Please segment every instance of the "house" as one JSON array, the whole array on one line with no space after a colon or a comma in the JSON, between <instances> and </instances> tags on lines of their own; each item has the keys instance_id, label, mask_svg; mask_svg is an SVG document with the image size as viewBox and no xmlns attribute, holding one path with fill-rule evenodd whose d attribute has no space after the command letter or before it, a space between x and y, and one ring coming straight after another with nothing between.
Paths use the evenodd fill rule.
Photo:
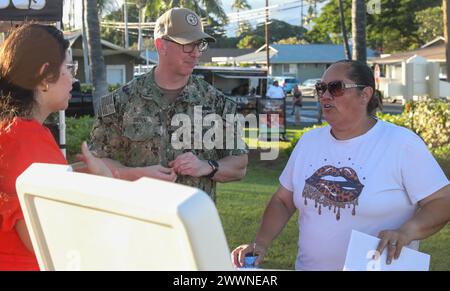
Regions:
<instances>
[{"instance_id":1,"label":"house","mask_svg":"<svg viewBox=\"0 0 450 291\"><path fill-rule=\"evenodd\" d=\"M290 76L295 77L302 82L307 79L320 78L328 67L333 63L339 60L345 59L345 54L343 45L323 44L290 45L282 44L274 44L269 47L270 63L269 74L273 76ZM266 47L265 45L252 53L234 58L235 64L251 64L264 66L266 63ZM375 51L368 49L367 53L369 59L377 56Z\"/></svg>"},{"instance_id":2,"label":"house","mask_svg":"<svg viewBox=\"0 0 450 291\"><path fill-rule=\"evenodd\" d=\"M434 62L439 64L440 70L439 74L441 79L446 79L446 67L445 44L445 40L443 37L439 37L434 40L424 45L420 48L415 50L393 54L383 55L379 58L371 59L370 62L376 64L380 65L383 76L390 79L402 79L402 63L414 56L418 56L422 57L426 59L430 62Z\"/></svg>"},{"instance_id":3,"label":"house","mask_svg":"<svg viewBox=\"0 0 450 291\"><path fill-rule=\"evenodd\" d=\"M443 37L439 37L416 50L381 56L370 60L376 67L380 67L380 77L377 83L378 88L383 92L384 97L403 102L410 100L417 100L430 97L435 98L439 97L444 98L450 96L450 83L445 81L447 77L446 70L446 58L445 41Z\"/></svg>"},{"instance_id":4,"label":"house","mask_svg":"<svg viewBox=\"0 0 450 291\"><path fill-rule=\"evenodd\" d=\"M108 84L112 85L119 84L124 84L131 80L134 76L134 69L135 65L145 63L145 59L141 58L138 50L126 49L109 42L105 40L101 40L102 47L105 65L106 67L106 75ZM82 40L82 33L78 31L79 32L65 33L65 37L69 40L72 52L73 60L78 62L78 71L76 77L81 83L85 83L84 70L84 62Z\"/></svg>"}]
</instances>

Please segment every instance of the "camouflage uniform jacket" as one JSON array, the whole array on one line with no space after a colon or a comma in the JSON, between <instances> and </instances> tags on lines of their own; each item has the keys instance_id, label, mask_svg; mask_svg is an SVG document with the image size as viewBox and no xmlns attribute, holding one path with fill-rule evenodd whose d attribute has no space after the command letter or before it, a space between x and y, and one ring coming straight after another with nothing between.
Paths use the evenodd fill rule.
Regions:
<instances>
[{"instance_id":1,"label":"camouflage uniform jacket","mask_svg":"<svg viewBox=\"0 0 450 291\"><path fill-rule=\"evenodd\" d=\"M191 121L193 129L194 117L194 107L201 106L203 116L214 113L222 117L224 129L227 125L225 121L225 114L235 114L236 104L204 80L191 76L186 86L173 103L168 101L164 96L154 80L154 70L134 79L126 85L108 95L101 98L98 114L91 133L91 150L95 151L99 157L113 159L129 167L142 167L160 164L165 167L179 155L188 152L193 152L199 159L206 160L211 159L218 160L230 155L242 155L248 152L245 148L241 149L199 149L194 149L194 138L191 138L192 142L191 149L173 149L171 142L172 134L180 126L172 126L171 121L173 116L180 113L187 114ZM179 176L175 182L201 189L207 193L215 202L216 182L207 177ZM202 131L203 135L209 129L203 126ZM235 140L239 138L235 131Z\"/></svg>"}]
</instances>

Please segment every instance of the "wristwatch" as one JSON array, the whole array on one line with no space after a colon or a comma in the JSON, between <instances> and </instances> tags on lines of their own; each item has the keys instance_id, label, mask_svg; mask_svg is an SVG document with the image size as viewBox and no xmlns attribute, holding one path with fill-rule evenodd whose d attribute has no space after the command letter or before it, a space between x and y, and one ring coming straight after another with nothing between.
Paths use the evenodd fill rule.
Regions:
<instances>
[{"instance_id":1,"label":"wristwatch","mask_svg":"<svg viewBox=\"0 0 450 291\"><path fill-rule=\"evenodd\" d=\"M213 171L207 176L211 178L215 175L219 168L219 165L217 161L213 160L212 161L211 159L207 161L209 165L210 165L213 170Z\"/></svg>"}]
</instances>

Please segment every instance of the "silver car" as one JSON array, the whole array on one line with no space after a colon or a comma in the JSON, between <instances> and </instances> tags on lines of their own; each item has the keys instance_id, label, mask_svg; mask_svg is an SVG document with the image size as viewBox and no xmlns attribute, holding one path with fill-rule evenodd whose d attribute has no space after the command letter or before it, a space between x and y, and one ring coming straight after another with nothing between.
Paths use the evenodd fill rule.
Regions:
<instances>
[{"instance_id":1,"label":"silver car","mask_svg":"<svg viewBox=\"0 0 450 291\"><path fill-rule=\"evenodd\" d=\"M315 78L313 79L308 79L306 80L300 85L298 87L302 94L302 96L316 96L315 84L322 80L319 78Z\"/></svg>"}]
</instances>

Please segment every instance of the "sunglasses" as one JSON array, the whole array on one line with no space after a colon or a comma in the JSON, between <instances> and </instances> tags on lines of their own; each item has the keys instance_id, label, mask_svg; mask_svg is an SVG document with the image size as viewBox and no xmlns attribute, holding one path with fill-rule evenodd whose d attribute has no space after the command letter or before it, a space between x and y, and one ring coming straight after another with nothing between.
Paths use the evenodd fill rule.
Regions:
<instances>
[{"instance_id":1,"label":"sunglasses","mask_svg":"<svg viewBox=\"0 0 450 291\"><path fill-rule=\"evenodd\" d=\"M182 46L184 54L185 53L192 53L196 47L197 49L198 47L199 52L202 53L206 51L208 49L209 43L205 40L204 39L197 42L186 44L183 45L176 42L170 39L164 38L163 39L165 40Z\"/></svg>"},{"instance_id":2,"label":"sunglasses","mask_svg":"<svg viewBox=\"0 0 450 291\"><path fill-rule=\"evenodd\" d=\"M327 83L323 82L319 82L315 84L315 88L318 96L320 99L325 93L328 90L330 94L334 97L339 97L343 95L344 95L344 93L345 89L356 88L362 88L369 87L366 85L348 84L343 81L338 80L336 81L332 81L327 84Z\"/></svg>"}]
</instances>

